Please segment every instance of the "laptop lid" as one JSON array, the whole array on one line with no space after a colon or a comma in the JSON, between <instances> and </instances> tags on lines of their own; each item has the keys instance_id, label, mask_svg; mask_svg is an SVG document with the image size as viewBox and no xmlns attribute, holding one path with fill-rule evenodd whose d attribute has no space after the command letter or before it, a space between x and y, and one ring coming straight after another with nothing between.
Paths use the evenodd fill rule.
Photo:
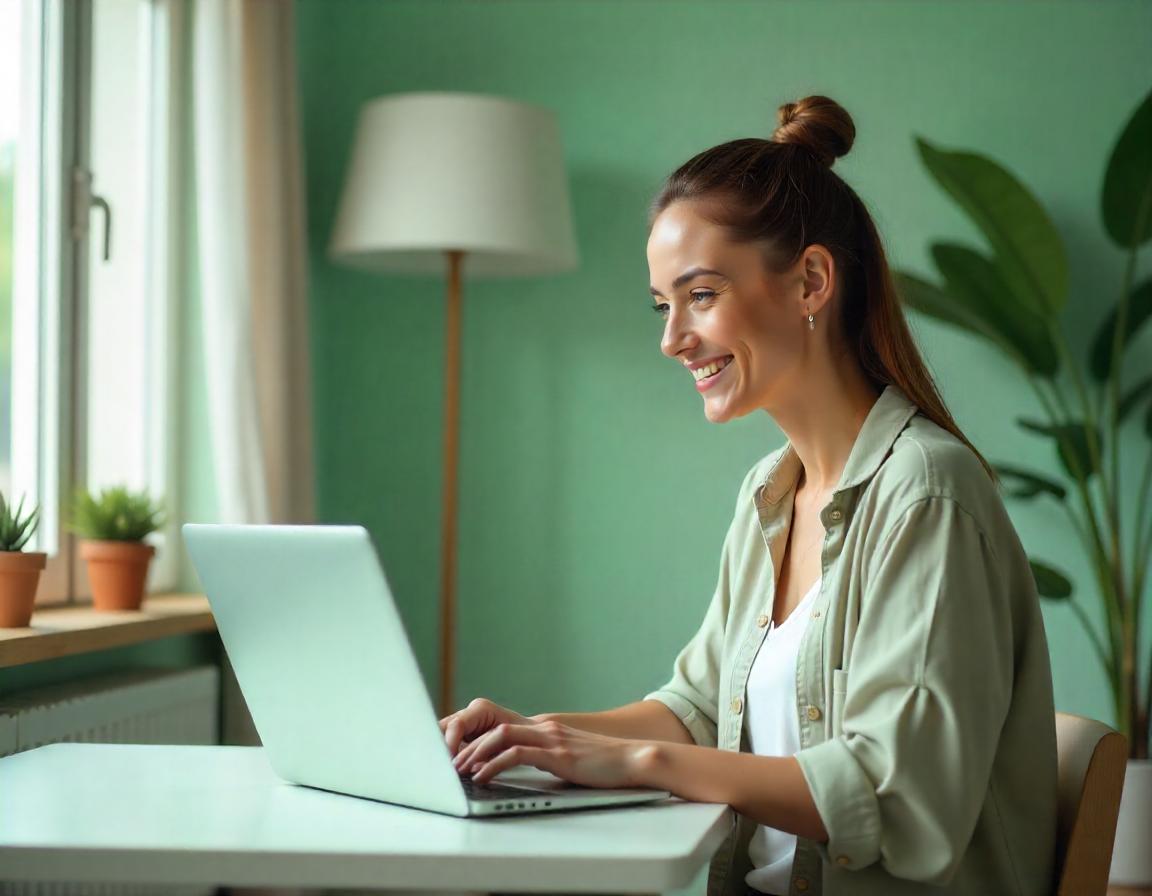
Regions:
<instances>
[{"instance_id":1,"label":"laptop lid","mask_svg":"<svg viewBox=\"0 0 1152 896\"><path fill-rule=\"evenodd\" d=\"M288 781L461 816L468 815L468 805L369 532L360 526L297 526L185 524L181 530L209 601L221 637L273 770Z\"/></svg>"}]
</instances>

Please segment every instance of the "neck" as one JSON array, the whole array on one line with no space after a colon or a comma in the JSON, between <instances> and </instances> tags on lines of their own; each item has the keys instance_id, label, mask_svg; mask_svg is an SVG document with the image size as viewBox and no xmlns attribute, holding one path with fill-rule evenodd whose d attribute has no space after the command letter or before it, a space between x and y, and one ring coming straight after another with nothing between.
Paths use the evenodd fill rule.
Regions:
<instances>
[{"instance_id":1,"label":"neck","mask_svg":"<svg viewBox=\"0 0 1152 896\"><path fill-rule=\"evenodd\" d=\"M775 406L766 409L783 431L796 452L803 467L801 482L805 491L821 494L834 490L839 481L853 446L868 414L881 393L865 377L856 364L838 368L829 364L804 376L803 386L793 390Z\"/></svg>"}]
</instances>

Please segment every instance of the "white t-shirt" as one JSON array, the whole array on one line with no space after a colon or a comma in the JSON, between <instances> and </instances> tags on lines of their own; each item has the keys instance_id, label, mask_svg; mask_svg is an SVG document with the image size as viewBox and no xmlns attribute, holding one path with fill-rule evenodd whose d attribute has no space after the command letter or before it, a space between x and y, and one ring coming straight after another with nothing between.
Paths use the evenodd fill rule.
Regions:
<instances>
[{"instance_id":1,"label":"white t-shirt","mask_svg":"<svg viewBox=\"0 0 1152 896\"><path fill-rule=\"evenodd\" d=\"M747 685L745 721L753 754L791 757L800 750L796 690L796 664L800 641L811 615L811 608L822 581L818 580L779 627L772 621L751 668ZM753 869L745 877L746 884L764 893L785 895L788 891L797 837L791 834L759 824L748 846Z\"/></svg>"}]
</instances>

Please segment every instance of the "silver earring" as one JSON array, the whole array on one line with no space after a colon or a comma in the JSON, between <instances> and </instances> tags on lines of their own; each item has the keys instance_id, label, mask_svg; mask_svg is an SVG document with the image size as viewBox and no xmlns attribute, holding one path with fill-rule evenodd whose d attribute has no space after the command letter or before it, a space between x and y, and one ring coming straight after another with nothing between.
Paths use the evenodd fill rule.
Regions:
<instances>
[{"instance_id":1,"label":"silver earring","mask_svg":"<svg viewBox=\"0 0 1152 896\"><path fill-rule=\"evenodd\" d=\"M814 317L810 312L808 315L808 326L809 330L814 330Z\"/></svg>"}]
</instances>

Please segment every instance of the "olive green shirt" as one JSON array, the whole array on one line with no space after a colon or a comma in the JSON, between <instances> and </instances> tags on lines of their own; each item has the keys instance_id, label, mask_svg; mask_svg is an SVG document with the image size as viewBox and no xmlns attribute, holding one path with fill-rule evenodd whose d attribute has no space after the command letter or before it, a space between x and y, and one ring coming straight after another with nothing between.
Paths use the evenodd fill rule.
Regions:
<instances>
[{"instance_id":1,"label":"olive green shirt","mask_svg":"<svg viewBox=\"0 0 1152 896\"><path fill-rule=\"evenodd\" d=\"M976 456L962 441L924 417L897 386L888 385L875 403L859 432L836 490L819 515L826 531L821 554L822 582L798 651L795 695L801 747L796 756L830 840L825 844L798 836L788 896L1049 894L1053 889L1056 824L1056 746L1050 662L1039 600L1026 555L997 490ZM644 699L659 700L677 715L699 745L748 752L744 720L747 679L773 609L775 583L789 533L800 462L790 442L753 466L743 483L721 556L718 584L700 629L675 660L671 681ZM711 862L708 895L743 894L755 821L734 813L734 828Z\"/></svg>"}]
</instances>

